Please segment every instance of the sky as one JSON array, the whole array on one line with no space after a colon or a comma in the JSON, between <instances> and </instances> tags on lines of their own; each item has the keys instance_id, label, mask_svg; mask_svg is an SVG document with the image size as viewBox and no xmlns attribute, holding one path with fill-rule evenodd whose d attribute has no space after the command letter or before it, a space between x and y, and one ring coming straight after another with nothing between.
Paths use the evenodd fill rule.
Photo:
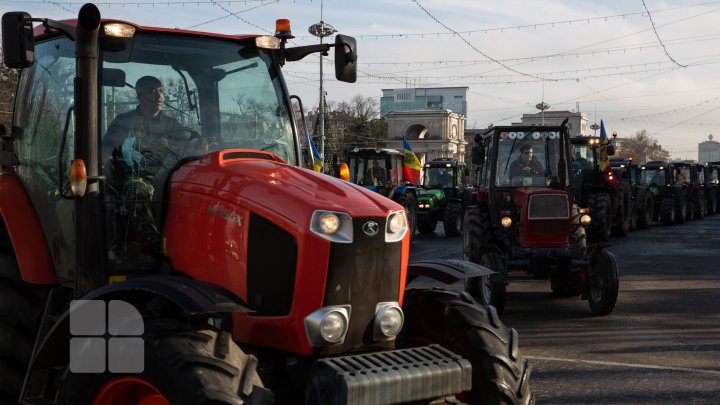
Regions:
<instances>
[{"instance_id":1,"label":"sky","mask_svg":"<svg viewBox=\"0 0 720 405\"><path fill-rule=\"evenodd\" d=\"M711 134L720 139L720 7L720 1L596 0L365 0L232 0L226 1L134 0L97 3L103 17L121 19L142 25L188 29L229 34L273 34L276 18L290 18L294 37L291 45L311 45L320 40L308 33L308 28L321 20L333 26L339 33L355 37L358 44L358 82L341 84L334 77L331 54L323 59L323 85L329 101L348 101L354 96L381 98L383 89L414 87L468 87L467 128L481 128L518 122L522 114L539 112L535 106L542 101L550 105L550 109L586 112L591 123L603 121L608 132L617 131L622 138L644 130L676 158L697 160L697 144L707 140ZM318 105L320 57L316 54L285 65L284 71L290 92L301 96L305 106ZM26 11L36 18L66 19L76 17L82 1L0 0L0 11Z\"/></svg>"}]
</instances>

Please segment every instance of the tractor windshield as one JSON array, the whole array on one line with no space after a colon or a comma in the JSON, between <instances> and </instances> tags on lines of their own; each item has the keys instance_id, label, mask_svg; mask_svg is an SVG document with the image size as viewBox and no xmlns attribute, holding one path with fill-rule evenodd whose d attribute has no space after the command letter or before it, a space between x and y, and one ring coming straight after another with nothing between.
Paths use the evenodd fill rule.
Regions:
<instances>
[{"instance_id":1,"label":"tractor windshield","mask_svg":"<svg viewBox=\"0 0 720 405\"><path fill-rule=\"evenodd\" d=\"M423 179L423 187L426 189L435 189L454 188L454 179L452 167L432 167L426 166Z\"/></svg>"},{"instance_id":2,"label":"tractor windshield","mask_svg":"<svg viewBox=\"0 0 720 405\"><path fill-rule=\"evenodd\" d=\"M378 155L374 156L351 156L349 160L350 180L353 183L364 186L385 186L388 181L388 173L395 174L391 167L387 167L388 161L384 155Z\"/></svg>"},{"instance_id":3,"label":"tractor windshield","mask_svg":"<svg viewBox=\"0 0 720 405\"><path fill-rule=\"evenodd\" d=\"M578 144L574 146L574 153L572 157L571 169L573 174L577 174L584 170L591 170L594 168L595 160L595 155L593 149L590 145L584 144Z\"/></svg>"},{"instance_id":4,"label":"tractor windshield","mask_svg":"<svg viewBox=\"0 0 720 405\"><path fill-rule=\"evenodd\" d=\"M547 186L553 177L558 175L558 170L560 133L556 131L539 132L520 131L516 132L500 132L498 142L498 154L495 184L502 187L515 186Z\"/></svg>"},{"instance_id":5,"label":"tractor windshield","mask_svg":"<svg viewBox=\"0 0 720 405\"><path fill-rule=\"evenodd\" d=\"M127 138L136 136L138 145L147 145L146 151L139 150L147 164L166 167L184 157L202 155L209 151L236 148L270 151L291 164L298 164L292 127L281 81L269 53L256 47L254 40L242 42L228 40L161 33L138 32L122 51L106 51L102 53L100 126L104 158L109 158L113 151L122 146ZM156 115L149 118L146 110L155 108ZM132 163L132 157L122 156L123 160ZM149 100L151 107L145 108L142 102Z\"/></svg>"},{"instance_id":6,"label":"tractor windshield","mask_svg":"<svg viewBox=\"0 0 720 405\"><path fill-rule=\"evenodd\" d=\"M661 186L665 184L665 172L664 168L651 168L643 167L641 170L640 180L640 184L648 186Z\"/></svg>"}]
</instances>

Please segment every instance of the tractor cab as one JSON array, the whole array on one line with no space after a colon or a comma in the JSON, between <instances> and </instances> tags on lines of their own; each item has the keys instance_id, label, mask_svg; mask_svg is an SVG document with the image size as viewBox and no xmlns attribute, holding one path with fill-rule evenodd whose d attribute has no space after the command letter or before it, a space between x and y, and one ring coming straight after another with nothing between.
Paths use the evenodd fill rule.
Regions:
<instances>
[{"instance_id":1,"label":"tractor cab","mask_svg":"<svg viewBox=\"0 0 720 405\"><path fill-rule=\"evenodd\" d=\"M452 158L442 158L426 162L423 168L423 176L421 182L421 191L418 197L418 229L421 233L428 234L434 232L438 221L443 221L445 234L449 236L456 236L462 233L462 193L467 184L466 179L469 172L464 163Z\"/></svg>"}]
</instances>

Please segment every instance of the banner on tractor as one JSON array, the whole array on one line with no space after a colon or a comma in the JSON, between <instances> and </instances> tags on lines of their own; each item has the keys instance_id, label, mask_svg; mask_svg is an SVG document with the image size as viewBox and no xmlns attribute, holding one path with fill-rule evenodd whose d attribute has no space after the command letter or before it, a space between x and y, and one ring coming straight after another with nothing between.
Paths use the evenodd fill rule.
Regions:
<instances>
[{"instance_id":1,"label":"banner on tractor","mask_svg":"<svg viewBox=\"0 0 720 405\"><path fill-rule=\"evenodd\" d=\"M403 173L406 181L414 184L418 184L419 182L421 168L421 164L412 150L406 137L404 135L403 138L404 158Z\"/></svg>"},{"instance_id":2,"label":"banner on tractor","mask_svg":"<svg viewBox=\"0 0 720 405\"><path fill-rule=\"evenodd\" d=\"M310 132L306 130L307 140L308 144L308 148L309 148L312 161L312 166L314 171L319 172L323 172L323 161L322 157L316 147L310 135Z\"/></svg>"}]
</instances>

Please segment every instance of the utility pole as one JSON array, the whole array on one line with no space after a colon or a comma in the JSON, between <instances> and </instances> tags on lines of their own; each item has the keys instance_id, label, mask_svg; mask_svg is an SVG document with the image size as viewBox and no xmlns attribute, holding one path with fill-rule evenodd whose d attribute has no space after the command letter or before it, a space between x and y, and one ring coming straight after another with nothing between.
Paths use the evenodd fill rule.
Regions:
<instances>
[{"instance_id":1,"label":"utility pole","mask_svg":"<svg viewBox=\"0 0 720 405\"><path fill-rule=\"evenodd\" d=\"M327 55L326 51L319 54L320 70L320 80L319 93L320 97L319 106L319 125L320 147L319 152L323 161L323 169L324 171L325 151L325 131L324 124L325 96L323 88L323 56ZM323 42L323 38L333 34L338 31L334 27L326 23L322 20L323 16L323 2L321 1L321 18L320 22L312 25L308 28L309 33L319 38L321 45Z\"/></svg>"}]
</instances>

